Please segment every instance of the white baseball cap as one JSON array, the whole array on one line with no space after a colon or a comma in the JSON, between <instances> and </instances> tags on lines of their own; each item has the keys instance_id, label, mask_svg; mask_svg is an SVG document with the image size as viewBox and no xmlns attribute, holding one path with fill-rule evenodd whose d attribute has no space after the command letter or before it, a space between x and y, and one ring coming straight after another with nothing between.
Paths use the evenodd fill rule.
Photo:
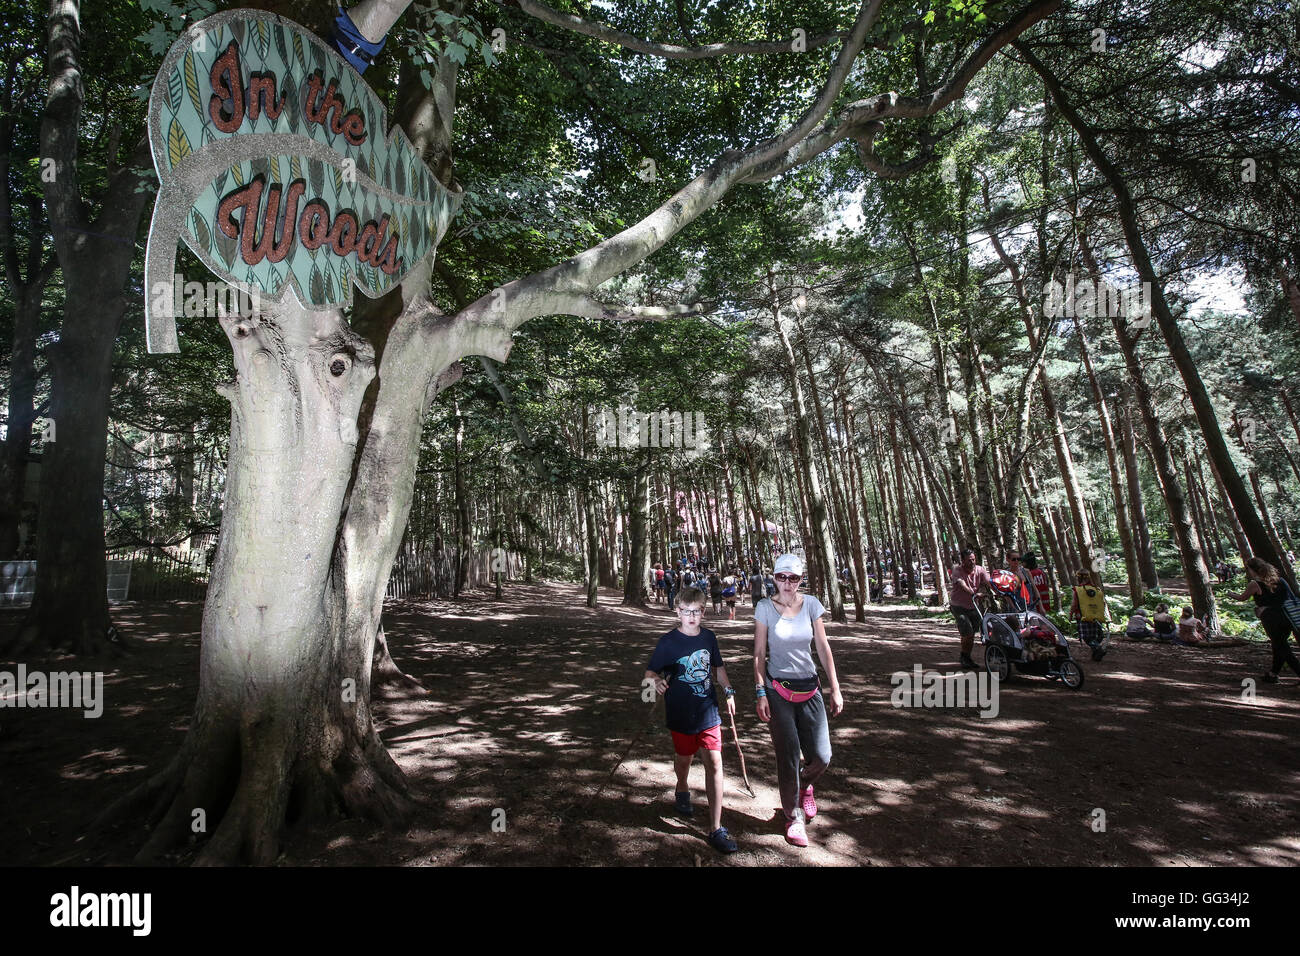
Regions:
<instances>
[{"instance_id":1,"label":"white baseball cap","mask_svg":"<svg viewBox=\"0 0 1300 956\"><path fill-rule=\"evenodd\" d=\"M796 554L787 553L778 557L775 564L773 574L785 573L794 574L802 577L804 570L804 561Z\"/></svg>"}]
</instances>

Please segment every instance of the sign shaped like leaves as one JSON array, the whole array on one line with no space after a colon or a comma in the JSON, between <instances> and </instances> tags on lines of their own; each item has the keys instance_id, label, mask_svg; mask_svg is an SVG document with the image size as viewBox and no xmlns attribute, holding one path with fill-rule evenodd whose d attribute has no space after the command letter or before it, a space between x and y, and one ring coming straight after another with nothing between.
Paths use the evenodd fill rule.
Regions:
<instances>
[{"instance_id":1,"label":"sign shaped like leaves","mask_svg":"<svg viewBox=\"0 0 1300 956\"><path fill-rule=\"evenodd\" d=\"M146 326L150 352L178 352L172 290L177 243L182 239L215 275L262 301L281 302L291 289L308 308L340 308L351 304L354 284L370 297L386 293L437 247L462 198L435 179L400 128L389 135L384 105L360 76L324 42L293 22L261 11L237 10L217 14L194 25L168 52L150 93L149 130L154 163L162 185L153 213L146 260Z\"/></svg>"}]
</instances>

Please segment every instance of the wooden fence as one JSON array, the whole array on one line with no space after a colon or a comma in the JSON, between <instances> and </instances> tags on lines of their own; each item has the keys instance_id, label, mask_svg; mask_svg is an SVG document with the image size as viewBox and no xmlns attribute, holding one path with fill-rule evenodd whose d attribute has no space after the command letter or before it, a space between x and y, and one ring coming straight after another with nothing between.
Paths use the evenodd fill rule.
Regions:
<instances>
[{"instance_id":1,"label":"wooden fence","mask_svg":"<svg viewBox=\"0 0 1300 956\"><path fill-rule=\"evenodd\" d=\"M446 549L440 552L418 553L408 547L399 553L390 578L386 594L389 598L403 598L425 596L448 598L453 594L456 570L456 549ZM503 572L503 580L519 579L523 572L523 563L519 555L498 549L481 548L470 553L467 583L468 587L488 587L494 584L494 574L498 571Z\"/></svg>"}]
</instances>

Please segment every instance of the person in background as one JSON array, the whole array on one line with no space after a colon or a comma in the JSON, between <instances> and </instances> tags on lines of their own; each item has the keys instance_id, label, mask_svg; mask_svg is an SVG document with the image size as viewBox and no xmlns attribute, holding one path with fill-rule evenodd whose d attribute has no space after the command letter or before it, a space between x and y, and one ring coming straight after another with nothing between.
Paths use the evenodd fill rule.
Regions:
<instances>
[{"instance_id":1,"label":"person in background","mask_svg":"<svg viewBox=\"0 0 1300 956\"><path fill-rule=\"evenodd\" d=\"M737 575L734 568L732 572L722 579L723 590L722 595L726 603L728 610L728 620L735 620L736 606L736 600L738 584Z\"/></svg>"},{"instance_id":2,"label":"person in background","mask_svg":"<svg viewBox=\"0 0 1300 956\"><path fill-rule=\"evenodd\" d=\"M1042 612L1046 613L1052 610L1052 597L1049 579L1045 570L1039 567L1036 553L1032 551L1026 551L1021 554L1021 564L1027 571L1039 597L1039 607Z\"/></svg>"},{"instance_id":3,"label":"person in background","mask_svg":"<svg viewBox=\"0 0 1300 956\"><path fill-rule=\"evenodd\" d=\"M983 590L991 590L991 581L988 570L977 563L975 550L967 545L960 552L960 562L951 569L950 609L958 625L961 651L960 658L961 666L966 669L978 669L971 656L975 635L980 632L982 624L981 616L974 603L976 596ZM888 583L884 589L886 597L890 595L892 588Z\"/></svg>"},{"instance_id":4,"label":"person in background","mask_svg":"<svg viewBox=\"0 0 1300 956\"><path fill-rule=\"evenodd\" d=\"M1105 626L1110 619L1103 589L1095 582L1092 572L1086 569L1079 569L1076 574L1076 585L1072 590L1072 601L1069 616L1077 619L1079 636L1092 650L1092 660L1101 661L1107 652Z\"/></svg>"},{"instance_id":5,"label":"person in background","mask_svg":"<svg viewBox=\"0 0 1300 956\"><path fill-rule=\"evenodd\" d=\"M1140 607L1135 609L1133 614L1129 619L1125 629L1125 635L1128 640L1135 641L1142 641L1155 636L1155 632L1151 629L1146 610Z\"/></svg>"},{"instance_id":6,"label":"person in background","mask_svg":"<svg viewBox=\"0 0 1300 956\"><path fill-rule=\"evenodd\" d=\"M1286 603L1296 599L1286 580L1281 577L1277 568L1257 557L1250 557L1245 563L1248 583L1241 594L1227 594L1233 600L1242 601L1253 598L1257 615L1272 645L1273 655L1271 667L1262 677L1264 682L1277 683L1283 666L1289 664L1293 672L1300 676L1300 663L1289 645L1289 638L1295 629L1286 612ZM1300 631L1295 632L1300 639Z\"/></svg>"},{"instance_id":7,"label":"person in background","mask_svg":"<svg viewBox=\"0 0 1300 956\"><path fill-rule=\"evenodd\" d=\"M718 573L715 571L710 573L708 579L709 597L716 615L721 613L721 605L723 597L723 589L722 580Z\"/></svg>"},{"instance_id":8,"label":"person in background","mask_svg":"<svg viewBox=\"0 0 1300 956\"><path fill-rule=\"evenodd\" d=\"M1178 632L1174 643L1192 646L1198 646L1207 644L1209 640L1209 635L1203 622L1194 616L1194 609L1190 606L1183 606L1178 624Z\"/></svg>"},{"instance_id":9,"label":"person in background","mask_svg":"<svg viewBox=\"0 0 1300 956\"><path fill-rule=\"evenodd\" d=\"M1176 633L1177 625L1169 612L1167 604L1161 603L1157 605L1156 612L1152 619L1152 627L1157 640L1165 642L1171 641Z\"/></svg>"},{"instance_id":10,"label":"person in background","mask_svg":"<svg viewBox=\"0 0 1300 956\"><path fill-rule=\"evenodd\" d=\"M1022 565L1020 552L1013 549L1007 551L1006 558L1007 570L1016 576L1024 586L1025 590L1029 597L1029 604L1028 609L1042 613L1040 593L1031 575Z\"/></svg>"}]
</instances>

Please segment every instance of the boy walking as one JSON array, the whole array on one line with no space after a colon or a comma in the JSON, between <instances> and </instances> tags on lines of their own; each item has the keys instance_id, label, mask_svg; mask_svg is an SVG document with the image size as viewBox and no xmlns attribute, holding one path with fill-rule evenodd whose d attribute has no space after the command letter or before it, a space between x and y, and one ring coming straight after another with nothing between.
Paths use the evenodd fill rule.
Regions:
<instances>
[{"instance_id":1,"label":"boy walking","mask_svg":"<svg viewBox=\"0 0 1300 956\"><path fill-rule=\"evenodd\" d=\"M664 697L667 725L672 734L675 754L676 788L676 811L684 817L693 816L688 778L689 770L696 753L702 750L710 817L709 844L724 854L736 851L737 845L721 822L724 787L721 724L713 683L715 679L724 689L729 715L735 717L734 691L728 678L714 631L700 627L706 596L696 588L685 588L677 598L676 609L679 625L660 639L650 660L644 679L653 681L657 692Z\"/></svg>"}]
</instances>

